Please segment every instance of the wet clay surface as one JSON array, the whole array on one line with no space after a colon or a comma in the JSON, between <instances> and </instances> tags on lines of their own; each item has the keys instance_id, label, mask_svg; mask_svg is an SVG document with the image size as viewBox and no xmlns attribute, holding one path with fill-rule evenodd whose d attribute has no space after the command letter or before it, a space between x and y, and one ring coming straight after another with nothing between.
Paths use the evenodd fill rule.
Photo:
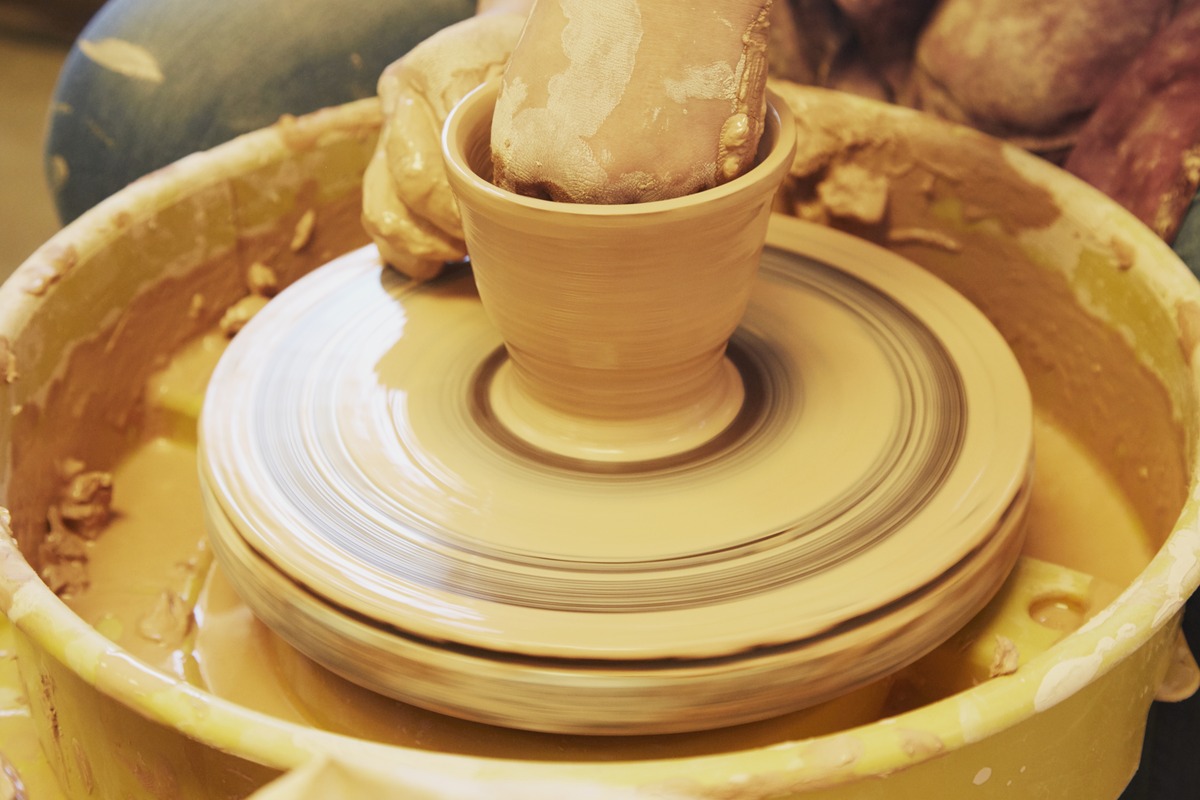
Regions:
<instances>
[{"instance_id":1,"label":"wet clay surface","mask_svg":"<svg viewBox=\"0 0 1200 800\"><path fill-rule=\"evenodd\" d=\"M68 601L88 621L138 657L228 699L279 717L370 739L440 751L515 758L607 760L653 758L728 751L792 740L869 722L911 704L912 681L888 678L821 706L765 722L703 733L630 739L546 735L482 725L439 715L368 692L304 658L253 617L215 566L209 566L204 554L202 508L195 476L195 452L192 444L157 438L139 447L115 469L117 491L130 501L117 506L118 517L91 553L92 589ZM1153 551L1121 492L1077 443L1042 416L1036 426L1039 474L1060 476L1034 489L1025 553L1104 577L1116 585L1126 585L1148 561ZM164 595L181 597L195 616L183 636L156 638L146 635L145 621L154 617ZM1064 534L1063 520L1087 520L1090 526L1087 540ZM937 686L923 688L923 702L936 700ZM932 672L919 663L910 669L917 676ZM128 566L134 559L142 566L132 574Z\"/></svg>"}]
</instances>

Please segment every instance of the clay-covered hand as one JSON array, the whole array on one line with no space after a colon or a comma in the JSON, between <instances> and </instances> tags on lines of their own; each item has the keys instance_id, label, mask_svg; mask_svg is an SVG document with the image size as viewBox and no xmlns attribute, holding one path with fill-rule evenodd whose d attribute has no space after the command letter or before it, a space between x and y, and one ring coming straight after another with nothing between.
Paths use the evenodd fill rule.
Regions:
<instances>
[{"instance_id":1,"label":"clay-covered hand","mask_svg":"<svg viewBox=\"0 0 1200 800\"><path fill-rule=\"evenodd\" d=\"M389 264L418 281L434 277L446 261L460 259L466 255L458 209L446 179L440 150L440 135L445 118L456 103L470 90L501 73L520 35L525 16L514 13L493 13L470 18L440 31L385 69L377 85L385 118L379 142L363 179L363 225Z\"/></svg>"},{"instance_id":2,"label":"clay-covered hand","mask_svg":"<svg viewBox=\"0 0 1200 800\"><path fill-rule=\"evenodd\" d=\"M493 120L492 145L496 184L511 191L561 201L596 203L629 203L680 196L715 186L738 176L753 163L765 116L766 49L768 0L538 0L504 77Z\"/></svg>"}]
</instances>

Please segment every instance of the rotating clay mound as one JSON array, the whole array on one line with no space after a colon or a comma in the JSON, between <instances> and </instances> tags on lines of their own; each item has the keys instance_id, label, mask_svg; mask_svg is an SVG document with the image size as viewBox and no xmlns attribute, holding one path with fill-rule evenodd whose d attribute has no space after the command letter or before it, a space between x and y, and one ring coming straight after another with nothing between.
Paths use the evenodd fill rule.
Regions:
<instances>
[{"instance_id":1,"label":"rotating clay mound","mask_svg":"<svg viewBox=\"0 0 1200 800\"><path fill-rule=\"evenodd\" d=\"M518 727L586 733L662 732L735 724L811 705L886 674L926 653L969 620L1000 586L1021 549L1031 443L1031 408L1020 370L998 334L963 298L896 256L837 233L781 219L729 356L746 390L739 415L708 442L689 451L647 460L587 460L540 449L504 425L496 381L509 361L465 271L415 286L382 269L371 250L357 251L307 277L274 300L235 340L212 378L202 424L202 474L213 545L235 587L264 621L320 663L374 690L454 715Z\"/></svg>"}]
</instances>

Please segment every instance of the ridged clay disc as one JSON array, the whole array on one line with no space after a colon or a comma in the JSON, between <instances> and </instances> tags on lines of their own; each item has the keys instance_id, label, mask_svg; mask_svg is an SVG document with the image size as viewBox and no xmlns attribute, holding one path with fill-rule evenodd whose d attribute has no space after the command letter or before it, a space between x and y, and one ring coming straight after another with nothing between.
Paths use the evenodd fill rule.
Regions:
<instances>
[{"instance_id":1,"label":"ridged clay disc","mask_svg":"<svg viewBox=\"0 0 1200 800\"><path fill-rule=\"evenodd\" d=\"M444 712L516 727L586 733L664 732L738 723L807 706L892 671L935 647L983 606L1002 582L1019 553L1032 447L1032 406L1021 372L1001 337L973 306L923 270L878 247L827 229L780 217L773 221L757 289L728 353L745 386L746 404L730 425L701 446L665 458L591 461L542 450L505 426L497 384L507 358L464 269L427 284L411 284L382 268L371 249L345 256L288 288L238 335L212 378L201 424L201 468L214 546L231 579L258 615L306 654L367 687Z\"/></svg>"}]
</instances>

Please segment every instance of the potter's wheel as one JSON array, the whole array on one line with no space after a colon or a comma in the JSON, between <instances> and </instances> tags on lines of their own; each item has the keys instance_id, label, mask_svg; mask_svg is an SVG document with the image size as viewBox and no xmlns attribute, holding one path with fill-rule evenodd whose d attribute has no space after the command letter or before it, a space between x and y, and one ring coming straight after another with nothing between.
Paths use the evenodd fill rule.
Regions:
<instances>
[{"instance_id":1,"label":"potter's wheel","mask_svg":"<svg viewBox=\"0 0 1200 800\"><path fill-rule=\"evenodd\" d=\"M547 450L512 426L503 385L506 356L464 270L418 286L381 269L373 251L358 251L306 277L275 300L236 338L211 381L201 429L201 470L213 544L233 584L262 619L309 656L368 688L446 713L517 727L580 733L662 732L735 724L807 706L886 674L926 653L974 615L1002 583L1018 554L1028 491L1032 412L1020 369L998 333L966 301L914 265L862 241L793 220L776 219L756 290L729 352L747 395L739 415L705 442L666 455L581 457Z\"/></svg>"}]
</instances>

